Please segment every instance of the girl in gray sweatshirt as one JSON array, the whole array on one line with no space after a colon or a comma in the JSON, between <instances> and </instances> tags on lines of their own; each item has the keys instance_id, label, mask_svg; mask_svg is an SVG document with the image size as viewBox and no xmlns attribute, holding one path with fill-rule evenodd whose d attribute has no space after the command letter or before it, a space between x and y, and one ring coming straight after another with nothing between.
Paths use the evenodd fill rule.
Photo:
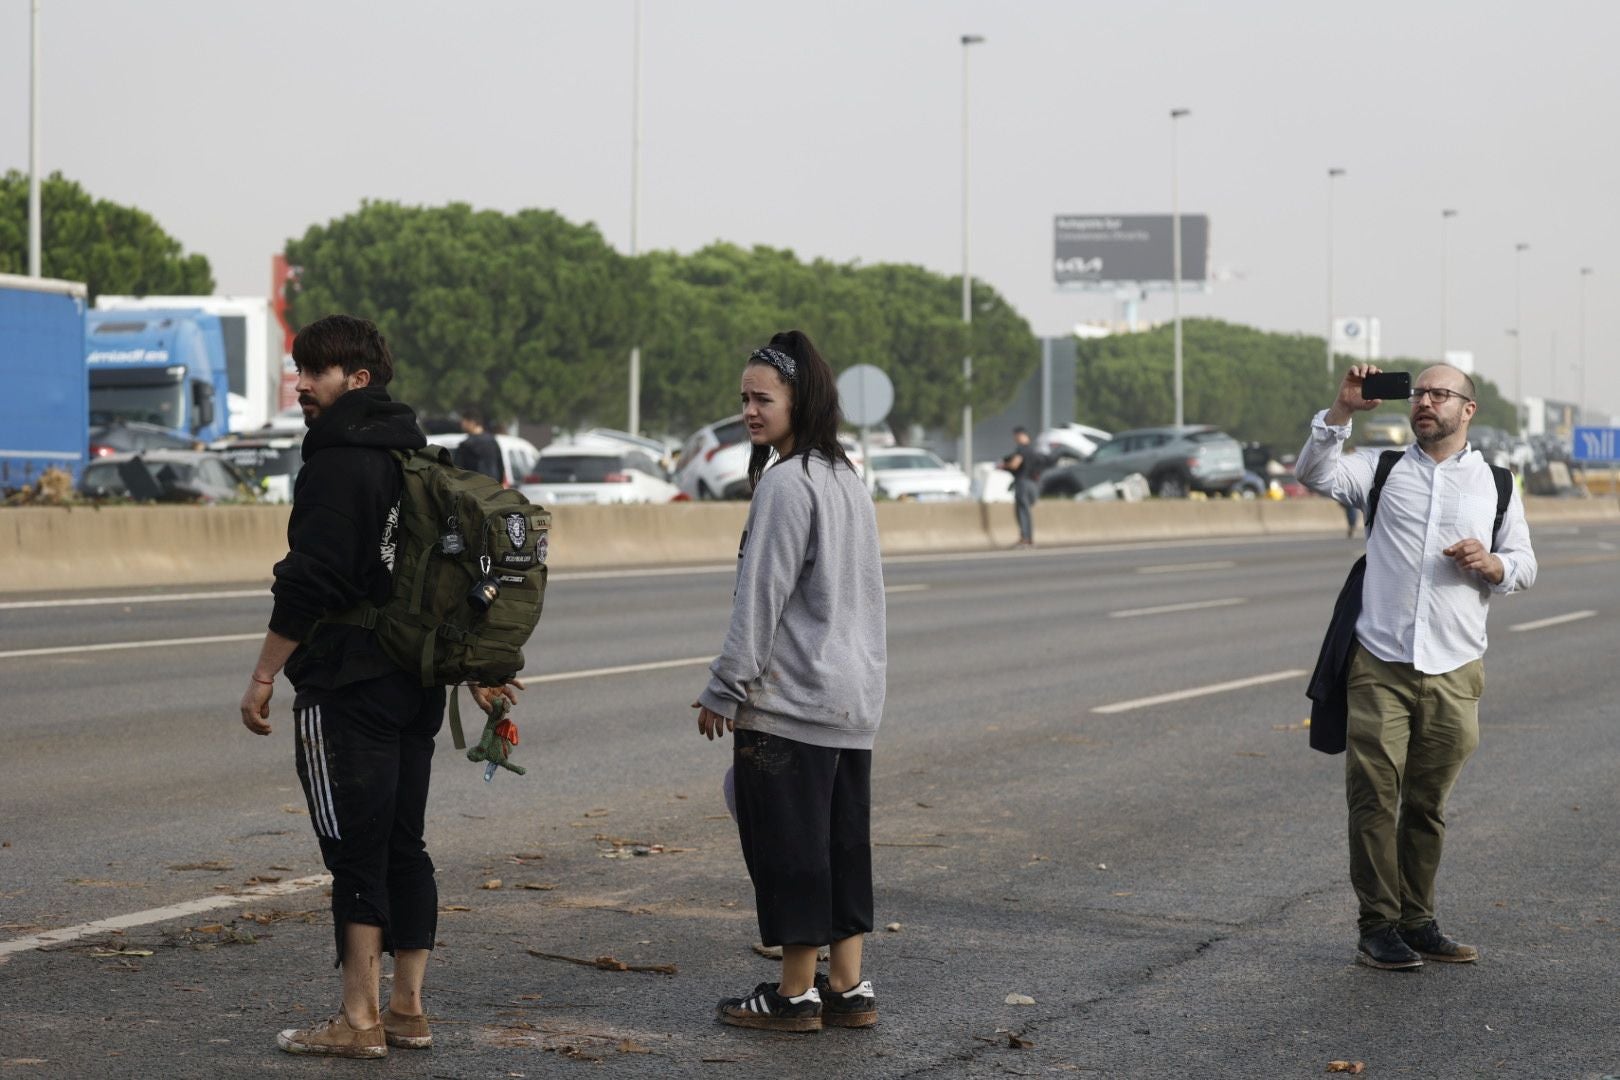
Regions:
<instances>
[{"instance_id":1,"label":"girl in gray sweatshirt","mask_svg":"<svg viewBox=\"0 0 1620 1080\"><path fill-rule=\"evenodd\" d=\"M753 883L762 941L784 948L781 979L719 1003L716 1016L726 1024L788 1031L813 1031L825 1026L865 1027L876 1022L876 998L861 969L862 939L873 925L869 814L871 750L884 704L886 661L885 599L875 513L870 495L836 439L840 416L833 373L803 332L787 330L751 355L741 378L744 416L753 446L749 475L755 490L742 542L730 629L708 685L699 696L699 732L711 739L733 730L736 810L744 857ZM818 974L815 959L821 945L830 945L829 971Z\"/></svg>"}]
</instances>

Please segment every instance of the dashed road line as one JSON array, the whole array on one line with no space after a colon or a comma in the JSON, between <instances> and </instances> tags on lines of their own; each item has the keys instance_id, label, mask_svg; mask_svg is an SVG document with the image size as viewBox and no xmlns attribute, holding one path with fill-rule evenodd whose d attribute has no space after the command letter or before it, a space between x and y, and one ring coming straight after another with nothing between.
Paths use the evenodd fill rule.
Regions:
<instances>
[{"instance_id":1,"label":"dashed road line","mask_svg":"<svg viewBox=\"0 0 1620 1080\"><path fill-rule=\"evenodd\" d=\"M1509 627L1509 631L1516 632L1531 631L1574 622L1593 617L1599 613L1595 610L1582 610L1567 614L1519 624Z\"/></svg>"},{"instance_id":2,"label":"dashed road line","mask_svg":"<svg viewBox=\"0 0 1620 1080\"><path fill-rule=\"evenodd\" d=\"M1168 564L1137 567L1135 572L1139 574L1158 574L1189 573L1223 569L1230 569L1236 566L1235 561L1227 560L1218 561L1178 564Z\"/></svg>"},{"instance_id":3,"label":"dashed road line","mask_svg":"<svg viewBox=\"0 0 1620 1080\"><path fill-rule=\"evenodd\" d=\"M328 874L317 874L289 881L250 886L232 894L212 896L12 939L0 943L0 960L11 954L71 942L92 935L142 926L271 897L285 896L321 887L331 883L332 877Z\"/></svg>"},{"instance_id":4,"label":"dashed road line","mask_svg":"<svg viewBox=\"0 0 1620 1080\"><path fill-rule=\"evenodd\" d=\"M1110 618L1125 618L1236 606L1247 603L1247 598L1225 598L1214 600L1182 603L1113 611L1108 613Z\"/></svg>"},{"instance_id":5,"label":"dashed road line","mask_svg":"<svg viewBox=\"0 0 1620 1080\"><path fill-rule=\"evenodd\" d=\"M1215 684L1096 707L1091 711L1100 714L1112 714L1236 690L1305 676L1309 673L1301 669L1283 671Z\"/></svg>"},{"instance_id":6,"label":"dashed road line","mask_svg":"<svg viewBox=\"0 0 1620 1080\"><path fill-rule=\"evenodd\" d=\"M47 656L148 648L185 646L262 641L265 636L263 630L255 633L190 638L101 643L16 650L0 651L0 659Z\"/></svg>"}]
</instances>

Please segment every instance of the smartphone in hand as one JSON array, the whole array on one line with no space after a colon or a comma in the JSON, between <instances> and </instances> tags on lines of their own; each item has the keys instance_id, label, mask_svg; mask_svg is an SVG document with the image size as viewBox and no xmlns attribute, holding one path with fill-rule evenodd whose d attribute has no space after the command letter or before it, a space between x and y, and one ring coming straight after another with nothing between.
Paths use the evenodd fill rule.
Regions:
<instances>
[{"instance_id":1,"label":"smartphone in hand","mask_svg":"<svg viewBox=\"0 0 1620 1080\"><path fill-rule=\"evenodd\" d=\"M1361 395L1364 400L1405 400L1410 398L1411 374L1404 371L1390 371L1365 376L1361 386Z\"/></svg>"}]
</instances>

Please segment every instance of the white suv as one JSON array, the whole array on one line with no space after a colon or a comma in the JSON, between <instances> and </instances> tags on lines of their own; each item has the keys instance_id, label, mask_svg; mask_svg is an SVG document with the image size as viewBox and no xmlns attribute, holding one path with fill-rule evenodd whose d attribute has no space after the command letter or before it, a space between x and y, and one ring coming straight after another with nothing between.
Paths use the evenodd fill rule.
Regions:
<instances>
[{"instance_id":1,"label":"white suv","mask_svg":"<svg viewBox=\"0 0 1620 1080\"><path fill-rule=\"evenodd\" d=\"M748 499L750 495L747 474L752 448L744 420L740 414L701 428L688 439L682 449L675 476L676 485L691 499Z\"/></svg>"}]
</instances>

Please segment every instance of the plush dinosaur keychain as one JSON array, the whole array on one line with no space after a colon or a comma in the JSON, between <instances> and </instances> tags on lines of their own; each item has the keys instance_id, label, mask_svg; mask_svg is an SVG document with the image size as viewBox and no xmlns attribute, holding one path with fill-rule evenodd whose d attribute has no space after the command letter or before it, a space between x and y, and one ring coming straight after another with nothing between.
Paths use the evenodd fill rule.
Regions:
<instances>
[{"instance_id":1,"label":"plush dinosaur keychain","mask_svg":"<svg viewBox=\"0 0 1620 1080\"><path fill-rule=\"evenodd\" d=\"M504 696L496 696L492 704L479 745L466 750L467 759L474 762L485 761L484 779L491 782L498 767L505 768L520 775L527 773L525 768L510 761L510 752L520 741L517 726L506 716L511 705Z\"/></svg>"}]
</instances>

